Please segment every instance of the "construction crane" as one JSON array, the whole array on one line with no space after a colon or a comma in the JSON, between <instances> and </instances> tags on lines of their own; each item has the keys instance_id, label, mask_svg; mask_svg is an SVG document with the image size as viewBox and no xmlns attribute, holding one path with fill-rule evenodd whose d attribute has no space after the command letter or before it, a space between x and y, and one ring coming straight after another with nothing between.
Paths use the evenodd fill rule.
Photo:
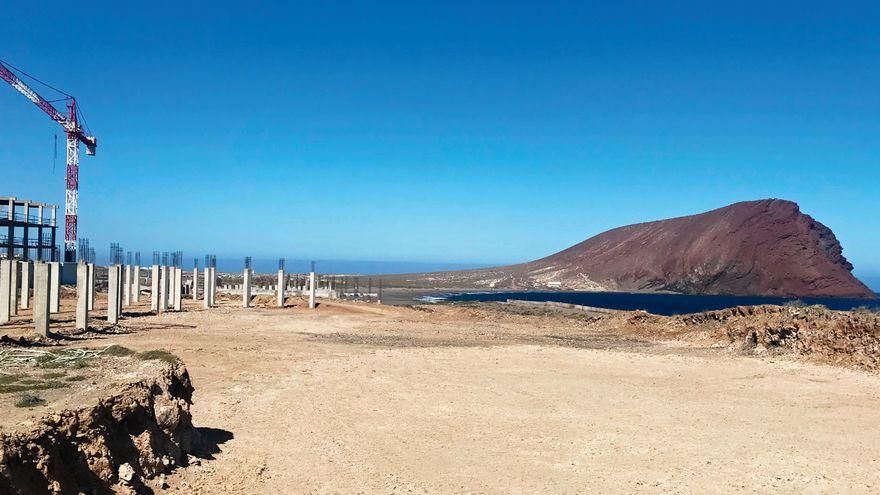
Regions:
<instances>
[{"instance_id":1,"label":"construction crane","mask_svg":"<svg viewBox=\"0 0 880 495\"><path fill-rule=\"evenodd\" d=\"M68 115L64 114L54 107L52 103L42 97L21 80L13 71L24 72L0 61L0 77L61 125L67 135L66 176L65 220L64 262L76 262L77 234L78 192L79 144L84 143L88 155L94 155L97 144L96 137L88 135L79 123L76 100L72 95L58 91L66 96Z\"/></svg>"}]
</instances>

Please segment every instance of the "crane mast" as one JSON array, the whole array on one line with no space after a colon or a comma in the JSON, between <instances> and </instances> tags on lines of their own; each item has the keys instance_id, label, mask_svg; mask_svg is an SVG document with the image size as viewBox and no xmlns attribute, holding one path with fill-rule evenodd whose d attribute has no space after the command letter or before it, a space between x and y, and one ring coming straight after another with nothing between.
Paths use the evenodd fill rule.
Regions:
<instances>
[{"instance_id":1,"label":"crane mast","mask_svg":"<svg viewBox=\"0 0 880 495\"><path fill-rule=\"evenodd\" d=\"M76 261L78 206L79 143L85 144L88 155L94 155L97 143L95 137L87 135L84 129L79 125L75 98L67 94L69 115L64 115L49 102L28 86L8 67L0 61L0 77L47 114L55 121L61 125L67 135L66 174L64 262L71 262Z\"/></svg>"}]
</instances>

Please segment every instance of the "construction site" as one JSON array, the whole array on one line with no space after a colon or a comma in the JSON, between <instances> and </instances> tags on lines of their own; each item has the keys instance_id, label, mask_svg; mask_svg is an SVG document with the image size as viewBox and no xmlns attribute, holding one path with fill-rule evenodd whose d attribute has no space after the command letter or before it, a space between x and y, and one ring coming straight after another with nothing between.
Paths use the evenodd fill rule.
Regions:
<instances>
[{"instance_id":1,"label":"construction site","mask_svg":"<svg viewBox=\"0 0 880 495\"><path fill-rule=\"evenodd\" d=\"M880 316L873 291L855 277L834 233L789 202L769 198L683 217L613 227L570 247L533 262L423 274L327 273L320 261L293 266L289 252L310 260L349 249L372 254L393 247L406 254L443 236L422 222L464 231L462 244L477 254L480 234L496 222L538 222L528 241L547 237L562 245L575 238L551 227L575 222L543 213L540 202L559 205L578 195L603 204L576 221L608 216L622 206L603 194L617 183L634 197L652 188L636 174L602 181L575 175L586 159L611 161L597 142L623 138L601 134L618 124L622 135L642 135L646 113L589 131L589 147L533 121L513 105L553 76L544 65L576 72L561 56L575 52L588 59L606 55L562 46L509 73L494 64L505 57L471 58L485 31L455 38L456 52L439 51L431 26L444 15L431 15L427 25L405 25L422 44L399 41L384 27L398 12L375 21L373 36L410 49L415 82L384 81L378 76L394 71L393 56L343 53L321 33L318 70L342 77L336 98L354 109L334 128L331 111L307 105L334 88L321 85L310 93L260 74L250 66L265 58L275 71L299 63L298 12L283 16L283 36L260 30L246 36L273 46L291 42L290 57L274 59L241 43L214 51L212 46L250 19L241 7L219 23L221 36L202 36L202 16L154 34L152 17L143 41L150 50L129 77L153 81L135 89L101 71L109 60L131 59L129 17L110 33L123 38L114 56L86 61L78 85L122 86L137 106L117 97L119 131L91 132L78 99L0 59L1 90L21 100L16 112L34 112L65 139L64 180L49 181L40 169L0 196L0 495L189 494L838 493L880 493ZM748 304L663 316L645 311L511 297L493 301L441 301L437 291L488 293L499 289L630 294L744 296L724 283L790 299L778 304ZM494 96L518 141L509 153L488 151L504 129L475 133L466 127L480 116L448 105L421 106L435 81L473 105ZM251 179L263 159L284 154L283 140L262 128L288 125L297 112L304 114L304 141L333 153L277 160L261 186ZM90 157L114 143L107 134L132 146L104 169L99 191L80 196L81 150ZM413 159L398 162L378 189L372 182L382 145L412 136ZM365 113L388 114L383 126L353 138L356 151L334 149L331 129L345 136ZM454 65L509 84L525 78L527 87L511 92L446 78ZM205 58L212 77L240 71L244 80L204 97L200 87L212 78L188 73ZM514 187L502 181L534 169L577 188L561 195L526 178ZM794 299L783 281L812 294L853 298L846 311ZM532 105L543 114L563 113L566 127L582 119L572 98ZM473 166L452 148L503 163L523 154L530 159L490 173ZM428 193L445 186L484 201L471 210L450 199L432 201ZM218 271L218 254L229 253L273 253L261 270L245 255ZM156 139L156 128L139 121L149 112L183 140ZM527 136L550 134L551 158L540 161ZM191 31L202 44L192 49L165 40L170 31ZM496 44L533 54L515 41L532 26L529 19ZM640 72L634 98L637 102L662 85ZM338 23L365 50L360 16ZM358 107L354 96L388 90L388 101ZM555 149L577 147L577 166L561 167ZM445 137L432 136L426 121L447 118L450 130ZM591 82L573 86L594 100L610 99ZM395 122L396 112L417 108L412 130ZM645 153L652 168L656 158L684 145L672 140L666 149ZM165 147L177 148L177 162L155 165ZM88 224L85 210L125 221ZM446 155L466 163L459 169L431 161ZM181 92L175 84L192 77L200 91ZM210 115L210 125L189 125L187 115ZM215 170L210 162L222 154L233 166ZM673 178L667 196L689 195ZM800 273L779 261L793 251ZM512 236L497 238L520 257ZM492 26L511 12L491 10ZM319 176L330 176L331 188L314 186ZM186 166L199 180L177 180ZM431 209L449 205L451 221ZM212 155L200 139L214 134ZM175 103L158 109L156 94ZM431 58L447 60L442 68L424 63ZM691 102L671 102L677 115ZM679 123L663 121L661 136ZM415 86L418 99L399 96ZM247 92L246 103L225 98ZM295 73L299 83L317 76ZM756 263L762 249L774 255Z\"/></svg>"}]
</instances>

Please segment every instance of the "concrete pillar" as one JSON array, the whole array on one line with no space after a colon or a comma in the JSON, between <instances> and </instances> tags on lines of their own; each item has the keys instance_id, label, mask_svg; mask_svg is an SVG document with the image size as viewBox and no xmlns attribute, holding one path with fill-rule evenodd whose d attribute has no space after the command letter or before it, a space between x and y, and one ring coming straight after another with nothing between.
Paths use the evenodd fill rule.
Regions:
<instances>
[{"instance_id":1,"label":"concrete pillar","mask_svg":"<svg viewBox=\"0 0 880 495\"><path fill-rule=\"evenodd\" d=\"M29 309L30 305L31 277L31 269L32 263L29 261L21 261L21 277L20 308L23 309Z\"/></svg>"},{"instance_id":2,"label":"concrete pillar","mask_svg":"<svg viewBox=\"0 0 880 495\"><path fill-rule=\"evenodd\" d=\"M49 262L50 272L50 313L54 314L59 312L60 304L60 290L61 262Z\"/></svg>"},{"instance_id":3,"label":"concrete pillar","mask_svg":"<svg viewBox=\"0 0 880 495\"><path fill-rule=\"evenodd\" d=\"M117 304L117 314L121 317L123 313L123 307L124 285L124 270L122 265L117 265L117 269L119 274L119 284L117 289L118 295L116 300Z\"/></svg>"},{"instance_id":4,"label":"concrete pillar","mask_svg":"<svg viewBox=\"0 0 880 495\"><path fill-rule=\"evenodd\" d=\"M18 275L19 265L18 261L13 260L10 265L11 270L10 275L10 289L9 310L11 316L16 316L18 313L18 309L19 303L18 299L19 279Z\"/></svg>"},{"instance_id":5,"label":"concrete pillar","mask_svg":"<svg viewBox=\"0 0 880 495\"><path fill-rule=\"evenodd\" d=\"M196 266L193 271L192 297L193 300L196 301L200 298L198 296L199 292L199 270Z\"/></svg>"},{"instance_id":6,"label":"concrete pillar","mask_svg":"<svg viewBox=\"0 0 880 495\"><path fill-rule=\"evenodd\" d=\"M95 264L90 263L87 265L88 273L88 310L90 311L94 310L94 303L96 295L95 270Z\"/></svg>"},{"instance_id":7,"label":"concrete pillar","mask_svg":"<svg viewBox=\"0 0 880 495\"><path fill-rule=\"evenodd\" d=\"M120 289L122 282L122 276L121 265L112 265L108 267L108 298L107 311L108 315L107 320L109 324L114 325L118 323L120 312Z\"/></svg>"},{"instance_id":8,"label":"concrete pillar","mask_svg":"<svg viewBox=\"0 0 880 495\"><path fill-rule=\"evenodd\" d=\"M211 267L206 267L204 271L203 278L204 293L203 297L204 303L204 308L207 309L211 307L210 296L210 290L211 284L210 280L211 274Z\"/></svg>"},{"instance_id":9,"label":"concrete pillar","mask_svg":"<svg viewBox=\"0 0 880 495\"><path fill-rule=\"evenodd\" d=\"M316 291L316 287L315 272L310 272L309 279L309 308L313 310L316 306L315 297Z\"/></svg>"},{"instance_id":10,"label":"concrete pillar","mask_svg":"<svg viewBox=\"0 0 880 495\"><path fill-rule=\"evenodd\" d=\"M48 263L39 262L34 264L34 289L33 312L33 320L36 333L41 336L48 337L50 328L50 318L51 278L50 274L51 270Z\"/></svg>"},{"instance_id":11,"label":"concrete pillar","mask_svg":"<svg viewBox=\"0 0 880 495\"><path fill-rule=\"evenodd\" d=\"M130 306L131 302L132 270L130 265L125 265L124 268L123 291L123 306Z\"/></svg>"},{"instance_id":12,"label":"concrete pillar","mask_svg":"<svg viewBox=\"0 0 880 495\"><path fill-rule=\"evenodd\" d=\"M176 271L176 267L172 266L168 266L168 300L167 305L169 309L173 309L176 297L176 293L179 291L179 287L176 287L175 282Z\"/></svg>"},{"instance_id":13,"label":"concrete pillar","mask_svg":"<svg viewBox=\"0 0 880 495\"><path fill-rule=\"evenodd\" d=\"M173 306L175 311L181 311L182 305L182 268L174 268L173 284L175 288L174 293L174 302Z\"/></svg>"},{"instance_id":14,"label":"concrete pillar","mask_svg":"<svg viewBox=\"0 0 880 495\"><path fill-rule=\"evenodd\" d=\"M140 299L141 284L140 283L140 271L141 267L139 265L135 265L133 268L132 292L131 296L134 303L139 303Z\"/></svg>"},{"instance_id":15,"label":"concrete pillar","mask_svg":"<svg viewBox=\"0 0 880 495\"><path fill-rule=\"evenodd\" d=\"M245 268L243 271L242 299L242 305L246 308L250 307L251 295L251 269Z\"/></svg>"},{"instance_id":16,"label":"concrete pillar","mask_svg":"<svg viewBox=\"0 0 880 495\"><path fill-rule=\"evenodd\" d=\"M285 303L285 273L283 269L278 270L278 278L276 287L277 297L277 307L284 307Z\"/></svg>"},{"instance_id":17,"label":"concrete pillar","mask_svg":"<svg viewBox=\"0 0 880 495\"><path fill-rule=\"evenodd\" d=\"M151 270L151 310L158 312L160 304L159 305L160 293L160 267L157 265L152 265Z\"/></svg>"},{"instance_id":18,"label":"concrete pillar","mask_svg":"<svg viewBox=\"0 0 880 495\"><path fill-rule=\"evenodd\" d=\"M210 270L210 275L209 279L210 285L210 306L213 307L216 305L216 267L212 267Z\"/></svg>"},{"instance_id":19,"label":"concrete pillar","mask_svg":"<svg viewBox=\"0 0 880 495\"><path fill-rule=\"evenodd\" d=\"M80 261L77 265L77 274L76 291L77 295L75 325L77 330L88 330L88 305L90 288L88 283L89 275L89 265Z\"/></svg>"},{"instance_id":20,"label":"concrete pillar","mask_svg":"<svg viewBox=\"0 0 880 495\"><path fill-rule=\"evenodd\" d=\"M170 274L168 266L162 266L160 269L159 306L159 312L166 312L168 307L170 284L168 279Z\"/></svg>"},{"instance_id":21,"label":"concrete pillar","mask_svg":"<svg viewBox=\"0 0 880 495\"><path fill-rule=\"evenodd\" d=\"M12 260L0 260L0 324L6 323L10 321L11 313L10 309L11 289L12 291L11 282Z\"/></svg>"}]
</instances>

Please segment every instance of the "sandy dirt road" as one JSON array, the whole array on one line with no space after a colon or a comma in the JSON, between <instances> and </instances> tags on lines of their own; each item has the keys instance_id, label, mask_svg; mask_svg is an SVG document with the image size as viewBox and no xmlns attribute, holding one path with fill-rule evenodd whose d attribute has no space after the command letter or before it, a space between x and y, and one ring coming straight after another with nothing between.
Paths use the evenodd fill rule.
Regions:
<instances>
[{"instance_id":1,"label":"sandy dirt road","mask_svg":"<svg viewBox=\"0 0 880 495\"><path fill-rule=\"evenodd\" d=\"M116 343L138 350L168 348L185 360L196 387L194 422L220 444L215 459L182 469L169 478L169 493L593 493L597 492L694 493L806 493L875 492L880 489L880 376L777 359L738 356L728 351L634 341L597 333L578 319L529 317L446 308L429 311L359 305L325 305L312 313L305 309L241 309L228 304L218 309L126 319L131 334L99 337L100 344Z\"/></svg>"}]
</instances>

